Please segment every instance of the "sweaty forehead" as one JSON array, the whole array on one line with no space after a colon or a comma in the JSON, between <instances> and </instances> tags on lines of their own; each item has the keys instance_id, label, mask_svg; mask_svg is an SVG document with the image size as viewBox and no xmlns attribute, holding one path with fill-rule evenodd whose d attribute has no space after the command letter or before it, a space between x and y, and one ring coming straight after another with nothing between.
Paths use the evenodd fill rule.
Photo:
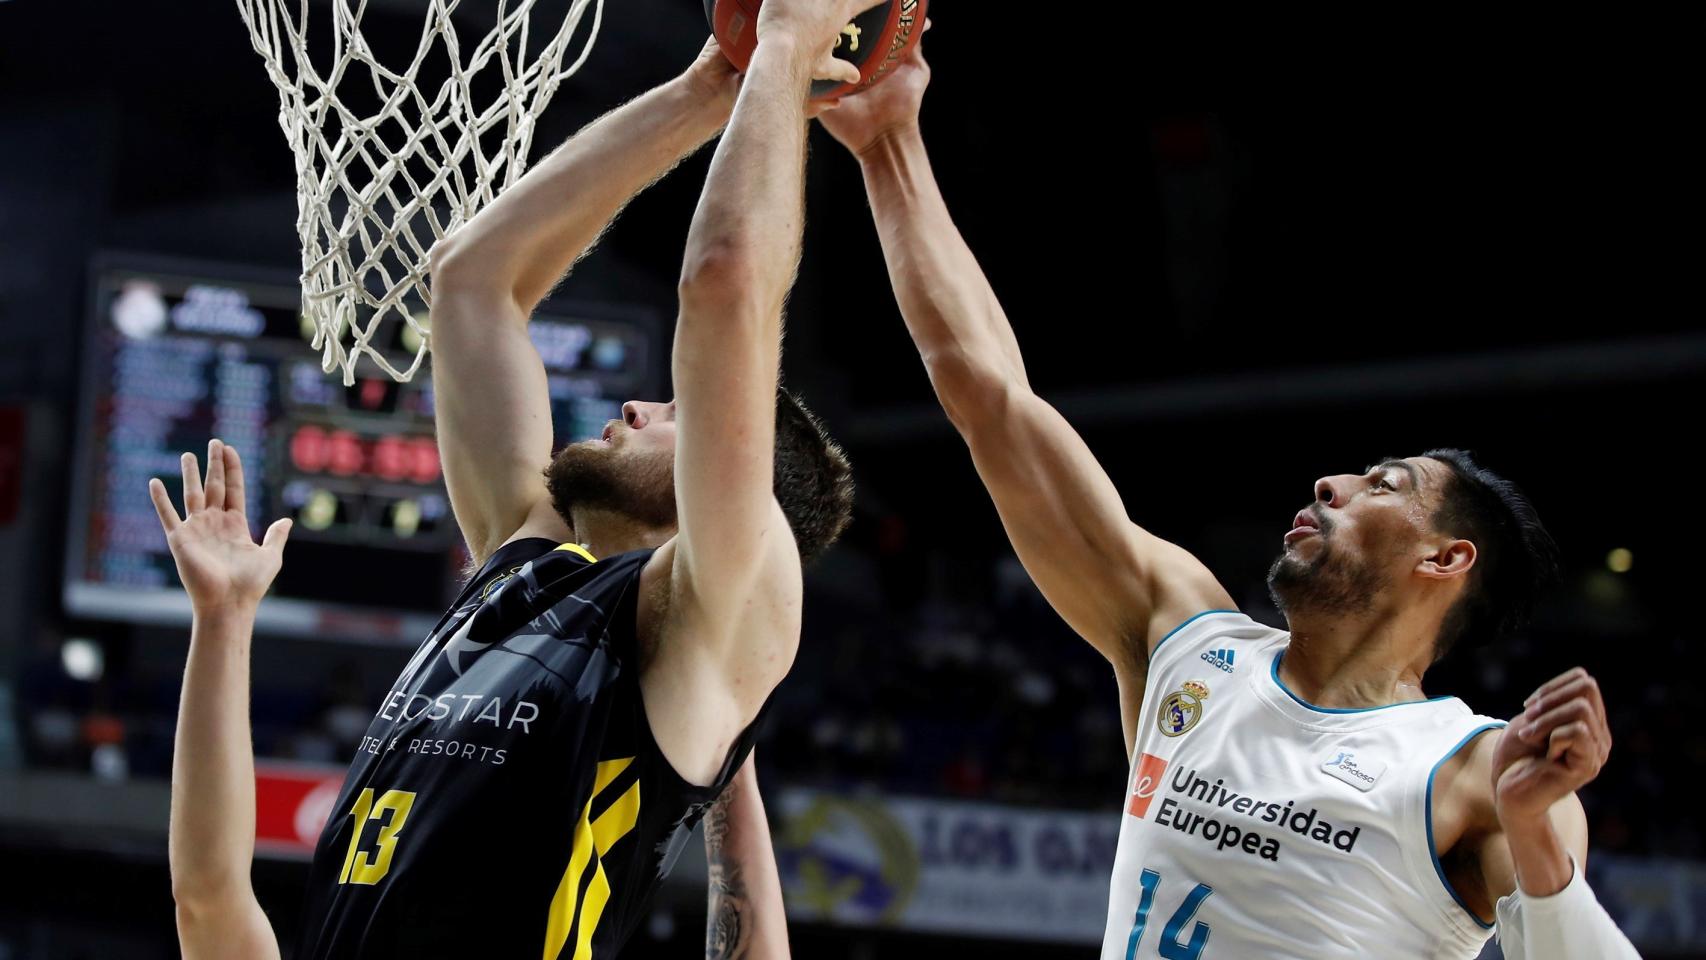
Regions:
<instances>
[{"instance_id":1,"label":"sweaty forehead","mask_svg":"<svg viewBox=\"0 0 1706 960\"><path fill-rule=\"evenodd\" d=\"M1389 458L1370 468L1369 473L1386 469L1397 470L1407 475L1417 491L1425 494L1436 495L1450 473L1451 468L1440 461L1429 457L1411 457L1407 458Z\"/></svg>"},{"instance_id":2,"label":"sweaty forehead","mask_svg":"<svg viewBox=\"0 0 1706 960\"><path fill-rule=\"evenodd\" d=\"M1446 485L1452 473L1452 468L1444 462L1428 457L1411 457L1399 462L1409 465L1412 469L1418 493L1428 501L1437 501L1443 496Z\"/></svg>"}]
</instances>

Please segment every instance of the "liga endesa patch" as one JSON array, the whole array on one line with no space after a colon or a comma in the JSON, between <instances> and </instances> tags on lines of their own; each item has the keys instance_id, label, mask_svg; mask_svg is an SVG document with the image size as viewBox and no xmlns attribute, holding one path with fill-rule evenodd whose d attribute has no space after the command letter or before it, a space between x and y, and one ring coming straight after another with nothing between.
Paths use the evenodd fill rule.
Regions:
<instances>
[{"instance_id":1,"label":"liga endesa patch","mask_svg":"<svg viewBox=\"0 0 1706 960\"><path fill-rule=\"evenodd\" d=\"M1195 801L1189 808L1172 796L1164 797L1155 817L1155 823L1216 844L1217 849L1231 849L1272 861L1279 860L1280 839L1228 821L1231 815L1241 816L1349 853L1353 851L1361 831L1361 827L1339 828L1321 817L1316 807L1299 808L1294 800L1280 803L1257 799L1226 788L1224 779L1209 781L1193 769L1175 771L1168 785L1171 792ZM1199 812L1199 803L1214 808L1208 813Z\"/></svg>"}]
</instances>

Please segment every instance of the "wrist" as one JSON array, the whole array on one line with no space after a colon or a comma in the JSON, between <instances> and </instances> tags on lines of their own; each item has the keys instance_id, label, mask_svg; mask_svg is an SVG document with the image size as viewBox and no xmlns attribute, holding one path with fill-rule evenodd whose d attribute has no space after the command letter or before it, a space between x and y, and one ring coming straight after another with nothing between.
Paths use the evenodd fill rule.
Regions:
<instances>
[{"instance_id":1,"label":"wrist","mask_svg":"<svg viewBox=\"0 0 1706 960\"><path fill-rule=\"evenodd\" d=\"M806 44L802 40L796 28L790 25L778 25L760 32L748 71L749 75L763 61L785 63L796 69L810 69L812 58Z\"/></svg>"},{"instance_id":2,"label":"wrist","mask_svg":"<svg viewBox=\"0 0 1706 960\"><path fill-rule=\"evenodd\" d=\"M192 601L192 612L196 622L207 625L252 625L256 617L260 598L229 598L216 602L206 602Z\"/></svg>"},{"instance_id":3,"label":"wrist","mask_svg":"<svg viewBox=\"0 0 1706 960\"><path fill-rule=\"evenodd\" d=\"M1540 897L1554 895L1568 885L1573 875L1572 857L1546 812L1518 816L1499 811L1500 820L1516 871L1518 887L1525 896Z\"/></svg>"},{"instance_id":4,"label":"wrist","mask_svg":"<svg viewBox=\"0 0 1706 960\"><path fill-rule=\"evenodd\" d=\"M738 86L726 83L699 66L695 66L666 84L671 94L693 114L719 126L726 121L732 111Z\"/></svg>"},{"instance_id":5,"label":"wrist","mask_svg":"<svg viewBox=\"0 0 1706 960\"><path fill-rule=\"evenodd\" d=\"M907 155L923 146L921 131L917 119L913 118L885 128L861 147L852 151L864 168L877 169L898 166Z\"/></svg>"}]
</instances>

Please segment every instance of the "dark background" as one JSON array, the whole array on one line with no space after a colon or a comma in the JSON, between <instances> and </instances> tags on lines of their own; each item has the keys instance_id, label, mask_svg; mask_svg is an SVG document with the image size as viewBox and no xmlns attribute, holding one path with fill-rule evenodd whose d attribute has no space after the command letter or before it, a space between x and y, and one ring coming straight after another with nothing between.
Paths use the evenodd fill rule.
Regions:
<instances>
[{"instance_id":1,"label":"dark background","mask_svg":"<svg viewBox=\"0 0 1706 960\"><path fill-rule=\"evenodd\" d=\"M1566 580L1525 635L1499 646L1469 645L1428 676L1429 692L1462 694L1478 712L1509 716L1538 683L1577 663L1602 678L1618 747L1586 799L1597 850L1641 856L1706 857L1687 787L1701 768L1694 552L1703 536L1697 458L1705 361L1700 16L1599 11L1579 19L1414 9L1247 13L937 0L927 49L936 75L922 122L951 209L1013 318L1034 384L1079 426L1123 493L1132 519L1203 556L1247 612L1272 621L1261 577L1315 477L1438 446L1466 447L1526 488L1566 554ZM0 402L28 412L24 457L22 515L0 531L0 682L12 686L0 767L86 771L87 753L45 754L31 732L42 710L116 714L129 723L134 776L163 777L183 632L68 621L58 606L79 339L91 255L113 249L294 270L298 262L292 166L276 122L277 99L229 1L183 0L168 5L4 0L0 27ZM791 310L785 372L846 444L859 472L859 515L844 544L812 574L800 663L762 752L766 784L852 785L1060 807L1112 809L1125 778L1110 676L1024 585L966 455L938 410L892 301L855 165L821 131L814 134L805 261ZM161 956L173 944L162 838L0 828L0 863L40 878L0 910L0 956ZM595 54L542 121L535 154L686 64L705 34L697 0L612 0ZM709 150L637 201L562 290L568 296L646 304L672 316L675 272ZM297 756L316 709L375 699L406 653L262 638L256 680L313 706L268 716L257 693L256 741L263 754ZM796 956L885 956L965 944L797 927ZM85 690L52 675L63 637L94 636L106 651L110 690ZM300 867L267 862L257 873L263 898L288 937L299 896ZM418 32L419 6L397 0L369 13L369 31L408 40ZM944 660L929 653L946 637L973 637L991 656ZM977 944L986 956L1090 956L1093 951ZM692 954L698 919L682 916L672 956ZM1610 573L1606 553L1620 546L1635 556L1628 574ZM1012 693L1038 677L1050 692L1041 705ZM328 694L332 675L360 678Z\"/></svg>"}]
</instances>

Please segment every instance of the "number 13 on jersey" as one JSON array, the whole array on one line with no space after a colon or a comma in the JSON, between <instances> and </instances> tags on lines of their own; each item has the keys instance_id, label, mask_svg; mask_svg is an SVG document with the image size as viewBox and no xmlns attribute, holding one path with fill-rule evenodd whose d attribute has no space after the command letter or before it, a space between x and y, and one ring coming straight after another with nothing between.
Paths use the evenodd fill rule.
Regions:
<instances>
[{"instance_id":1,"label":"number 13 on jersey","mask_svg":"<svg viewBox=\"0 0 1706 960\"><path fill-rule=\"evenodd\" d=\"M412 808L416 793L390 789L376 799L373 788L365 788L360 793L349 815L354 821L350 842L339 880L340 884L349 883L369 885L378 883L389 870L398 836ZM362 850L361 843L365 825L371 820L381 823L375 842L376 851Z\"/></svg>"},{"instance_id":2,"label":"number 13 on jersey","mask_svg":"<svg viewBox=\"0 0 1706 960\"><path fill-rule=\"evenodd\" d=\"M1214 893L1213 888L1199 882L1192 890L1162 929L1157 947L1158 955L1165 960L1199 960L1211 934L1211 927L1205 922L1196 922L1187 942L1180 942L1180 935L1196 914L1204 901ZM1126 960L1136 960L1140 943L1143 939L1161 876L1155 870L1145 869L1141 875L1141 897L1125 954Z\"/></svg>"}]
</instances>

